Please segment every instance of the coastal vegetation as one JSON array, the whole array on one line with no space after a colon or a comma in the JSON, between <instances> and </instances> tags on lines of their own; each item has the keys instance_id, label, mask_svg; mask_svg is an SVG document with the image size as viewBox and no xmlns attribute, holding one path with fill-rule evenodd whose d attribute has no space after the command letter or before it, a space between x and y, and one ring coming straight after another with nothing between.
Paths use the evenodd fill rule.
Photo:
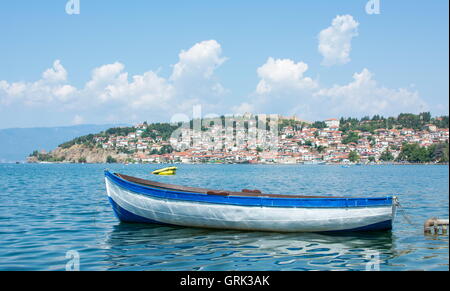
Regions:
<instances>
[{"instance_id":1,"label":"coastal vegetation","mask_svg":"<svg viewBox=\"0 0 450 291\"><path fill-rule=\"evenodd\" d=\"M147 126L145 130L140 137L144 138L149 137L153 139L156 139L159 135L163 141L169 139L173 132L177 129L178 129L181 124L175 124L163 123L147 124L147 122L143 122L145 123L143 124Z\"/></svg>"},{"instance_id":2,"label":"coastal vegetation","mask_svg":"<svg viewBox=\"0 0 450 291\"><path fill-rule=\"evenodd\" d=\"M279 127L282 128L290 126L291 127L295 130L300 130L304 128L304 127L308 125L306 122L290 119L281 119L279 123Z\"/></svg>"},{"instance_id":3,"label":"coastal vegetation","mask_svg":"<svg viewBox=\"0 0 450 291\"><path fill-rule=\"evenodd\" d=\"M395 158L389 149L387 149L381 154L380 159L381 161L386 162L390 162L394 160Z\"/></svg>"},{"instance_id":4,"label":"coastal vegetation","mask_svg":"<svg viewBox=\"0 0 450 291\"><path fill-rule=\"evenodd\" d=\"M449 163L449 143L441 143L439 144L435 144L428 147L422 147L417 144L404 144L400 153L397 159L398 162L421 163L428 163L432 162L443 163Z\"/></svg>"},{"instance_id":5,"label":"coastal vegetation","mask_svg":"<svg viewBox=\"0 0 450 291\"><path fill-rule=\"evenodd\" d=\"M419 130L429 124L434 125L439 128L449 128L449 116L443 116L432 118L431 113L429 112L424 112L417 115L416 114L404 113L400 114L396 117L392 117L386 118L379 115L375 115L371 118L367 116L360 119L356 118L340 118L340 130L344 132L358 130L364 132L373 132L378 129L391 129L395 128L397 129L410 128L414 130Z\"/></svg>"},{"instance_id":6,"label":"coastal vegetation","mask_svg":"<svg viewBox=\"0 0 450 291\"><path fill-rule=\"evenodd\" d=\"M115 163L117 163L117 160L111 156L108 156L106 160L106 163L110 164Z\"/></svg>"},{"instance_id":7,"label":"coastal vegetation","mask_svg":"<svg viewBox=\"0 0 450 291\"><path fill-rule=\"evenodd\" d=\"M54 157L52 154L44 152L39 152L36 150L28 157L34 157L37 161L42 162L62 162L66 159L63 157Z\"/></svg>"},{"instance_id":8,"label":"coastal vegetation","mask_svg":"<svg viewBox=\"0 0 450 291\"><path fill-rule=\"evenodd\" d=\"M61 144L59 147L66 149L71 147L76 144L81 144L88 147L92 147L95 146L94 139L95 135L93 134L89 134L89 135L78 137L68 142Z\"/></svg>"}]
</instances>

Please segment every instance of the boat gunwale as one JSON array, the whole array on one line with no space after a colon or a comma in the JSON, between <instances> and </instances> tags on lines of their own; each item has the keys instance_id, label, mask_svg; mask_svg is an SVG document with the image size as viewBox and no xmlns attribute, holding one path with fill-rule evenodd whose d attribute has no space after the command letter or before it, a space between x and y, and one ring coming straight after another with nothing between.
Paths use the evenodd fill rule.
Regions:
<instances>
[{"instance_id":1,"label":"boat gunwale","mask_svg":"<svg viewBox=\"0 0 450 291\"><path fill-rule=\"evenodd\" d=\"M144 187L155 188L163 190L179 191L183 192L192 193L212 195L230 196L237 197L249 197L272 198L286 198L290 199L295 198L312 198L316 199L325 198L333 198L342 199L353 198L351 197L342 197L320 196L293 195L272 194L260 193L239 192L235 191L221 190L183 186L163 183L139 178L117 173L112 174L129 182L138 184L144 186Z\"/></svg>"},{"instance_id":2,"label":"boat gunwale","mask_svg":"<svg viewBox=\"0 0 450 291\"><path fill-rule=\"evenodd\" d=\"M119 176L120 174L105 171L105 176L110 178L116 184L124 188L137 194L159 198L202 203L224 204L246 206L271 207L286 207L290 208L294 207L317 208L344 208L367 207L392 207L393 196L377 197L370 197L366 198L321 196L322 197L306 196L297 197L290 195L272 195L277 197L270 197L265 194L258 194L242 193L246 196L236 195L218 195L203 193L182 191L174 189L152 188L152 187L129 181ZM154 191L164 193L164 195L154 195ZM296 205L302 201L303 205ZM152 193L147 193L144 191L152 191ZM187 195L183 198L179 195ZM167 184L155 182L164 185L169 185ZM197 188L187 187L186 188L196 189ZM123 176L134 178L130 176L125 175ZM229 192L232 193L240 193L242 192ZM171 197L166 197L168 193ZM145 181L149 180L139 179Z\"/></svg>"}]
</instances>

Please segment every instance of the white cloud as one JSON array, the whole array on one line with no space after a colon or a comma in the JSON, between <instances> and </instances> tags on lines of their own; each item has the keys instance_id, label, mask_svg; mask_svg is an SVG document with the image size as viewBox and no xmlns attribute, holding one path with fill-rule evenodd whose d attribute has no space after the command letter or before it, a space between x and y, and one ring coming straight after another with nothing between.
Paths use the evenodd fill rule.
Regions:
<instances>
[{"instance_id":1,"label":"white cloud","mask_svg":"<svg viewBox=\"0 0 450 291\"><path fill-rule=\"evenodd\" d=\"M113 64L104 65L93 70L91 79L86 85L82 95L90 98L94 97L102 104L121 104L122 106L143 109L153 106L160 109L174 96L173 91L173 86L165 79L158 76L154 71L148 71L141 75L132 76L131 81L129 79L129 74L124 72L125 66L121 63L117 62Z\"/></svg>"},{"instance_id":2,"label":"white cloud","mask_svg":"<svg viewBox=\"0 0 450 291\"><path fill-rule=\"evenodd\" d=\"M205 113L230 110L236 113L275 113L291 115L296 114L302 118L311 120L340 116L358 116L376 114L395 115L401 112L415 112L424 111L429 108L413 87L394 89L383 87L375 81L371 72L365 68L361 73L354 74L353 79L349 84L326 88L319 86L318 81L308 76L308 65L303 62L296 62L290 59L277 59L270 57L256 71L259 80L254 91L235 106L223 105L223 96L229 92L217 79L215 72L225 61L220 44L214 40L210 40L197 43L189 49L181 52L170 77L166 78L159 76L157 72L149 71L132 76L125 70L125 65L119 62L99 66L93 70L90 79L80 90L69 84L67 72L59 60L55 60L52 67L44 71L40 79L34 82L10 82L0 79L0 110L12 105L17 108L38 106L50 114L57 111L68 118L67 123L98 122L130 122L136 120L169 120L171 115L177 113L190 113L194 105L201 104ZM326 36L330 30L339 29L349 35L358 26L349 15L333 20L333 26L322 33ZM333 60L337 61L348 58L349 47ZM342 35L336 38L342 43Z\"/></svg>"},{"instance_id":3,"label":"white cloud","mask_svg":"<svg viewBox=\"0 0 450 291\"><path fill-rule=\"evenodd\" d=\"M26 88L26 84L22 83L23 82L9 84L8 82L3 80L4 81L0 81L0 99L1 103L6 104L8 104L12 102L15 97L19 96L24 92Z\"/></svg>"},{"instance_id":4,"label":"white cloud","mask_svg":"<svg viewBox=\"0 0 450 291\"><path fill-rule=\"evenodd\" d=\"M98 123L99 115L103 115L104 121L111 116L119 117L118 122L128 122L132 119L147 119L154 116L169 119L170 115L181 110L189 110L187 106L202 102L205 108L209 105L218 104L217 100L211 100L213 97L222 96L228 92L214 77L215 70L227 59L222 56L222 50L220 44L214 40L208 40L196 44L189 49L179 54L179 60L173 67L173 72L169 78L160 77L155 71L149 71L129 77L129 73L125 71L125 65L119 62L103 65L92 70L91 78L82 88L78 89L69 84L67 78L67 72L59 60L55 60L52 67L44 71L40 80L32 83L19 82L11 83L0 79L0 105L8 106L13 104L44 107L49 110L53 108L59 111L84 110L83 116L87 119L94 117ZM81 119L77 118L69 122L75 122Z\"/></svg>"},{"instance_id":5,"label":"white cloud","mask_svg":"<svg viewBox=\"0 0 450 291\"><path fill-rule=\"evenodd\" d=\"M114 89L128 83L128 73L124 72L123 71L125 67L122 63L116 62L116 63L104 65L94 69L92 72L91 79L92 80L88 81L83 91L83 94L89 96L89 98L96 98L102 103L115 101L112 99L120 99L120 95L111 93L116 90Z\"/></svg>"},{"instance_id":6,"label":"white cloud","mask_svg":"<svg viewBox=\"0 0 450 291\"><path fill-rule=\"evenodd\" d=\"M187 51L182 50L179 56L179 62L173 66L173 72L171 78L172 81L176 81L184 79L198 78L209 79L213 76L214 70L225 62L226 58L221 57L222 49L220 44L214 40L208 40L196 44Z\"/></svg>"},{"instance_id":7,"label":"white cloud","mask_svg":"<svg viewBox=\"0 0 450 291\"><path fill-rule=\"evenodd\" d=\"M228 91L217 80L214 73L227 59L222 56L222 46L215 40L208 40L197 43L189 49L180 52L178 62L173 66L173 70L169 80L173 85L175 90L175 94L184 96L182 98L195 99L200 99L210 103L218 103L221 96L225 95Z\"/></svg>"},{"instance_id":8,"label":"white cloud","mask_svg":"<svg viewBox=\"0 0 450 291\"><path fill-rule=\"evenodd\" d=\"M344 15L340 16L338 15L332 22L331 26L321 31L319 35L319 51L324 58L322 64L326 66L345 64L350 61L351 43L352 39L358 35L358 29L359 23L353 19L352 15Z\"/></svg>"},{"instance_id":9,"label":"white cloud","mask_svg":"<svg viewBox=\"0 0 450 291\"><path fill-rule=\"evenodd\" d=\"M67 82L67 72L58 59L53 64L52 68L47 69L42 75L41 79L35 82L30 83L22 82L8 83L6 80L0 81L0 104L7 105L14 103L21 103L30 106L47 104L53 102L67 102L73 97L76 92L76 88L65 83Z\"/></svg>"},{"instance_id":10,"label":"white cloud","mask_svg":"<svg viewBox=\"0 0 450 291\"><path fill-rule=\"evenodd\" d=\"M127 92L130 97L135 96L140 96L131 101L131 105L136 108L142 107L155 106L159 104L165 104L171 100L174 96L174 89L173 85L169 83L166 79L159 77L156 73L152 72L148 72L141 76L133 76L133 82L129 83L125 88L119 88L119 91L123 91L125 95Z\"/></svg>"},{"instance_id":11,"label":"white cloud","mask_svg":"<svg viewBox=\"0 0 450 291\"><path fill-rule=\"evenodd\" d=\"M327 97L322 102L328 105L330 110L336 115L344 115L351 116L366 115L383 114L391 116L395 115L401 112L410 112L417 113L428 109L428 105L421 99L417 91L411 91L405 88L392 89L381 86L373 79L373 74L367 69L363 69L361 73L355 73L353 76L353 81L346 85L335 85L331 88L325 88L318 91L315 95L319 97Z\"/></svg>"},{"instance_id":12,"label":"white cloud","mask_svg":"<svg viewBox=\"0 0 450 291\"><path fill-rule=\"evenodd\" d=\"M60 62L60 60L55 60L57 61L54 61L53 67L45 71L42 76L43 80L53 83L65 82L67 79L67 72Z\"/></svg>"},{"instance_id":13,"label":"white cloud","mask_svg":"<svg viewBox=\"0 0 450 291\"><path fill-rule=\"evenodd\" d=\"M317 87L317 83L309 77L303 77L304 73L308 70L308 65L302 62L296 63L289 59L273 59L271 56L266 62L266 63L257 69L257 74L261 79L257 86L256 92L259 94L269 94L278 91L298 91L312 89Z\"/></svg>"},{"instance_id":14,"label":"white cloud","mask_svg":"<svg viewBox=\"0 0 450 291\"><path fill-rule=\"evenodd\" d=\"M63 85L53 89L53 95L57 97L59 100L64 102L69 101L70 96L72 96L76 93L77 89L75 87L68 85Z\"/></svg>"},{"instance_id":15,"label":"white cloud","mask_svg":"<svg viewBox=\"0 0 450 291\"><path fill-rule=\"evenodd\" d=\"M261 78L254 93L250 95L237 106L232 107L232 112L242 114L246 112L259 113L275 113L287 115L295 114L299 117L308 120L318 120L322 118L349 116L361 117L367 115L382 114L388 116L395 116L402 112L410 112L417 113L421 111L425 111L430 107L420 97L418 92L413 87L393 89L384 87L378 84L373 75L367 68L353 75L353 81L345 85L335 85L329 89L319 85L317 81L305 76L309 66L302 62L296 63L291 60L276 60L270 57L265 64L258 68L257 75Z\"/></svg>"},{"instance_id":16,"label":"white cloud","mask_svg":"<svg viewBox=\"0 0 450 291\"><path fill-rule=\"evenodd\" d=\"M249 100L244 101L239 105L232 108L233 112L238 113L243 113L247 112L258 113L302 114L305 112L298 112L305 107L297 105L300 104L309 103L313 93L318 87L318 82L309 77L305 76L309 66L303 62L295 62L289 59L276 59L269 57L265 63L257 69L257 74L260 79L257 85L254 93L249 96Z\"/></svg>"},{"instance_id":17,"label":"white cloud","mask_svg":"<svg viewBox=\"0 0 450 291\"><path fill-rule=\"evenodd\" d=\"M129 74L124 71L125 67L122 63L117 62L113 64L104 65L93 70L92 77L84 89L84 95L95 95L98 100L102 103L111 102L120 103L135 110L138 109L155 109L173 110L177 108L177 104L186 103L188 98L197 98L209 95L220 95L227 91L221 84L213 80L214 71L218 67L226 60L221 55L221 46L217 41L213 40L199 42L186 51L181 51L178 63L173 66L173 71L171 77L167 79L159 76L156 72L148 71L141 75L134 75L129 81Z\"/></svg>"},{"instance_id":18,"label":"white cloud","mask_svg":"<svg viewBox=\"0 0 450 291\"><path fill-rule=\"evenodd\" d=\"M153 71L149 71L141 75L135 75L129 80L128 73L124 72L125 66L120 63L116 63L102 66L93 70L91 81L87 82L84 95L95 93L100 102L121 102L134 109L162 109L170 111L180 107L186 107L182 104L192 103L188 99L204 99L210 96L217 96L225 94L227 90L213 78L215 69L221 65L226 59L221 56L222 51L219 43L214 40L199 42L186 51L181 51L178 63L173 66L172 76L168 79L161 77Z\"/></svg>"},{"instance_id":19,"label":"white cloud","mask_svg":"<svg viewBox=\"0 0 450 291\"><path fill-rule=\"evenodd\" d=\"M86 84L86 89L94 91L99 90L103 90L108 86L117 82L118 81L124 81L128 78L128 74L123 72L125 67L122 63L116 62L116 63L104 65L94 69L92 72L91 80Z\"/></svg>"}]
</instances>

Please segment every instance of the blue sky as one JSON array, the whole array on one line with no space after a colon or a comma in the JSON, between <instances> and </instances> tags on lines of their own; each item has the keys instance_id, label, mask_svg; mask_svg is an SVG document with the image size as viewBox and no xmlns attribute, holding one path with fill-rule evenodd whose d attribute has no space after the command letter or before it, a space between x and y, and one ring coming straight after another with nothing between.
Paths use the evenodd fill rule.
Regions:
<instances>
[{"instance_id":1,"label":"blue sky","mask_svg":"<svg viewBox=\"0 0 450 291\"><path fill-rule=\"evenodd\" d=\"M202 113L228 114L241 112L293 114L311 121L343 116L361 117L374 114L395 115L401 112L431 111L433 115L448 114L449 76L448 1L380 0L380 14L366 14L366 0L338 1L236 1L180 1L130 1L80 0L80 15L68 15L65 10L67 0L13 1L0 1L0 128L67 125L85 123L132 123L140 121L168 121L176 114L192 115L192 105L202 105ZM327 56L319 46L332 49Z\"/></svg>"}]
</instances>

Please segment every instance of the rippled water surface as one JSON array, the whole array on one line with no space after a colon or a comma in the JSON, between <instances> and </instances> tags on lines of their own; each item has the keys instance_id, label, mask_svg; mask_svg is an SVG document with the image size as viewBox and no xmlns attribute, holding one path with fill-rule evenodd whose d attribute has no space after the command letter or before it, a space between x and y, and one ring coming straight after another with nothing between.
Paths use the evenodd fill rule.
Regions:
<instances>
[{"instance_id":1,"label":"rippled water surface","mask_svg":"<svg viewBox=\"0 0 450 291\"><path fill-rule=\"evenodd\" d=\"M149 172L157 168L153 165L18 165L0 164L0 270L65 270L67 262L66 255L68 251L76 251L80 254L80 270L364 270L378 260L381 270L449 270L449 243L447 235L435 236L423 234L423 223L427 218L434 217L448 218L449 208L449 166L354 166L347 169L339 166L181 165L176 176L150 176ZM413 225L409 224L399 212L392 232L340 235L267 233L178 228L150 225L118 223L106 198L103 177L104 166L118 172L175 184L232 190L239 190L244 188L259 189L265 192L316 195L382 196L389 194L396 194Z\"/></svg>"}]
</instances>

